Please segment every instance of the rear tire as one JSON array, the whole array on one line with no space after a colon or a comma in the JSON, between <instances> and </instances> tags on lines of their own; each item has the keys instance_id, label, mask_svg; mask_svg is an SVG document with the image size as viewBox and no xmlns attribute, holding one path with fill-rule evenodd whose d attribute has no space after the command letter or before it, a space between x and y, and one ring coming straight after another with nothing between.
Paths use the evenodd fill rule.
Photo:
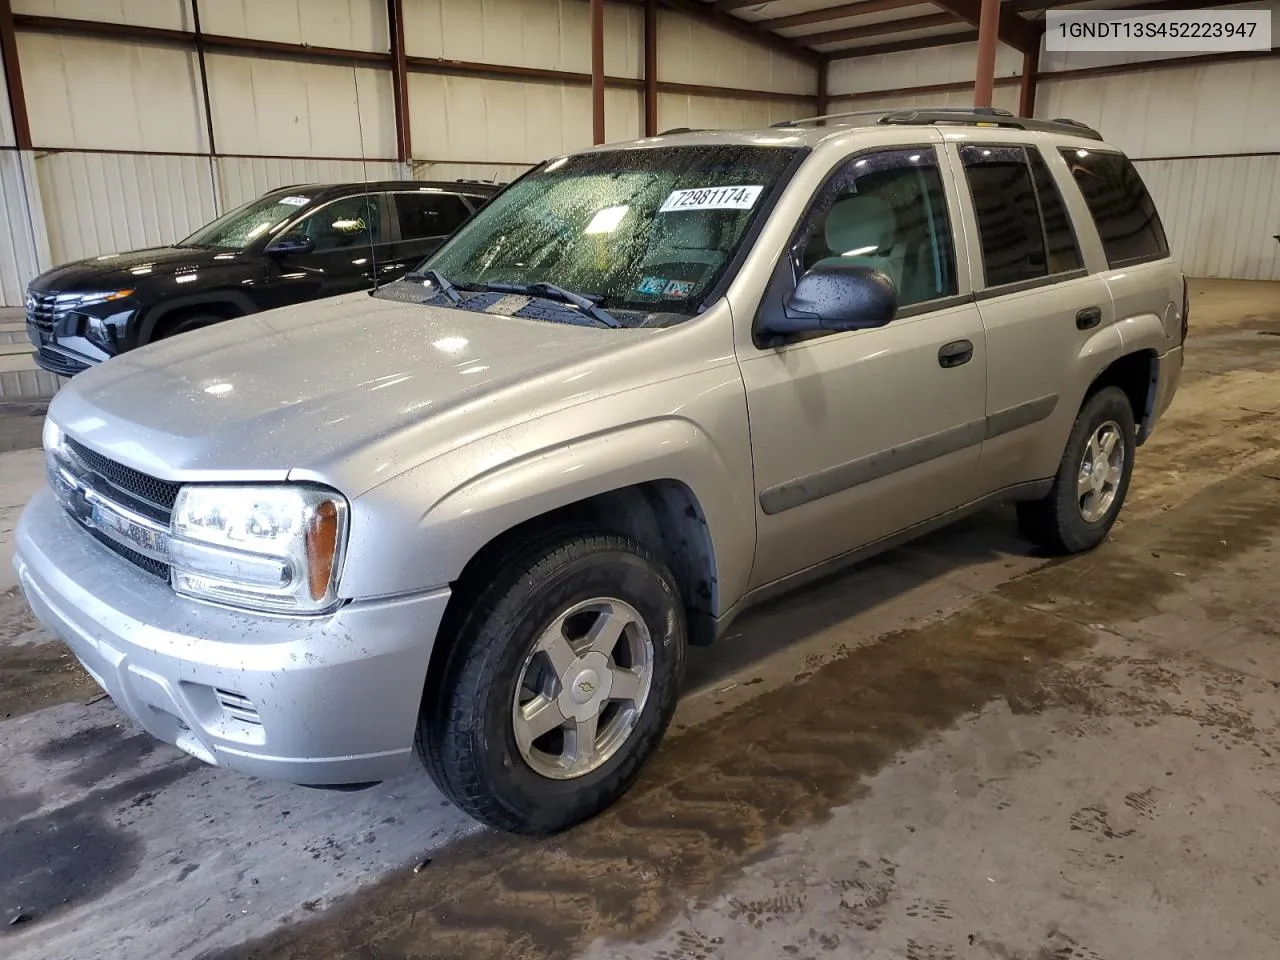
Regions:
<instances>
[{"instance_id":1,"label":"rear tire","mask_svg":"<svg viewBox=\"0 0 1280 960\"><path fill-rule=\"evenodd\" d=\"M684 665L686 628L679 591L671 572L649 550L628 538L596 531L561 532L520 544L484 583L458 597L461 613L439 638L447 658L428 682L419 723L418 750L431 776L446 796L476 820L509 832L538 835L561 831L604 810L627 791L657 748L674 712Z\"/></svg>"},{"instance_id":2,"label":"rear tire","mask_svg":"<svg viewBox=\"0 0 1280 960\"><path fill-rule=\"evenodd\" d=\"M1089 397L1079 412L1067 443L1051 490L1043 499L1017 503L1019 526L1024 535L1040 546L1054 553L1075 553L1093 548L1104 540L1122 508L1131 477L1136 447L1134 414L1127 395L1118 387L1107 387Z\"/></svg>"}]
</instances>

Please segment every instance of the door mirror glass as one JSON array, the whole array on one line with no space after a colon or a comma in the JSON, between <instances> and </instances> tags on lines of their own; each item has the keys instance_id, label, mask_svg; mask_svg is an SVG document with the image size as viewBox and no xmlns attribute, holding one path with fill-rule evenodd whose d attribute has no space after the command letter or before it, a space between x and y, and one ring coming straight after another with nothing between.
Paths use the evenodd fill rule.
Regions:
<instances>
[{"instance_id":1,"label":"door mirror glass","mask_svg":"<svg viewBox=\"0 0 1280 960\"><path fill-rule=\"evenodd\" d=\"M888 275L870 266L832 261L817 264L801 277L794 290L786 300L782 315L770 321L770 333L780 336L808 333L835 332L880 327L890 323L897 314L898 296L895 285Z\"/></svg>"},{"instance_id":2,"label":"door mirror glass","mask_svg":"<svg viewBox=\"0 0 1280 960\"><path fill-rule=\"evenodd\" d=\"M300 233L289 233L273 242L268 249L268 253L282 255L296 255L312 253L315 249L315 241L310 237Z\"/></svg>"}]
</instances>

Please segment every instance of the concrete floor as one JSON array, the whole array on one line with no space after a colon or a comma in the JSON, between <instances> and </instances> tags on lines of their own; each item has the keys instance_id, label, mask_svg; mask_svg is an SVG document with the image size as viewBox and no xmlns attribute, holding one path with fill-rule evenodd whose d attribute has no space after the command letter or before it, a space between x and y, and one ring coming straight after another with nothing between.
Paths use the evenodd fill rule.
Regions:
<instances>
[{"instance_id":1,"label":"concrete floor","mask_svg":"<svg viewBox=\"0 0 1280 960\"><path fill-rule=\"evenodd\" d=\"M0 568L0 956L15 958L416 957L707 960L833 957L923 960L1067 960L1275 958L1280 922L1272 908L1280 875L1280 592L1280 377L1280 285L1195 281L1189 362L1176 403L1140 458L1123 519L1102 549L1064 562L1039 559L1016 535L1009 510L993 511L750 615L719 647L696 651L673 735L630 796L602 817L551 841L518 840L475 829L419 775L352 795L255 782L202 766L130 729L31 619ZM18 506L40 480L37 453L0 453L0 543L6 543Z\"/></svg>"}]
</instances>

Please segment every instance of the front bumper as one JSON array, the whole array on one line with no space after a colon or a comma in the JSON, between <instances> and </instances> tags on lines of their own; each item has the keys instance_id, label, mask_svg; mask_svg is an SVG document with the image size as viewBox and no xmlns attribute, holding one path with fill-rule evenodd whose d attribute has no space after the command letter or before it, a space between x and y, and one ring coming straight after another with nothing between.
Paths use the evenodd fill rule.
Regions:
<instances>
[{"instance_id":1,"label":"front bumper","mask_svg":"<svg viewBox=\"0 0 1280 960\"><path fill-rule=\"evenodd\" d=\"M153 735L206 762L261 777L307 784L361 783L397 776L409 767L428 662L449 595L448 589L395 599L351 603L322 618L283 618L237 611L180 597L166 584L95 541L66 514L46 487L27 505L17 528L15 563L25 595L39 620L64 641L123 712Z\"/></svg>"}]
</instances>

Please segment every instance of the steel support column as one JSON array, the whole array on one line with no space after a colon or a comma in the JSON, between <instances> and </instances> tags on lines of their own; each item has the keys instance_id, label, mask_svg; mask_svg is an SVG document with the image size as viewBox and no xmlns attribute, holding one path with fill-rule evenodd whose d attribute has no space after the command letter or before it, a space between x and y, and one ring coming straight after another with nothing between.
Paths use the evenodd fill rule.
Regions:
<instances>
[{"instance_id":1,"label":"steel support column","mask_svg":"<svg viewBox=\"0 0 1280 960\"><path fill-rule=\"evenodd\" d=\"M657 0L645 0L644 21L644 85L645 137L652 137L658 135L658 75Z\"/></svg>"},{"instance_id":2,"label":"steel support column","mask_svg":"<svg viewBox=\"0 0 1280 960\"><path fill-rule=\"evenodd\" d=\"M976 72L974 92L974 106L979 107L990 107L992 103L996 55L999 36L1000 0L982 0L980 14Z\"/></svg>"},{"instance_id":3,"label":"steel support column","mask_svg":"<svg viewBox=\"0 0 1280 960\"><path fill-rule=\"evenodd\" d=\"M816 116L826 116L829 109L829 61L823 60L817 67Z\"/></svg>"},{"instance_id":4,"label":"steel support column","mask_svg":"<svg viewBox=\"0 0 1280 960\"><path fill-rule=\"evenodd\" d=\"M33 149L25 97L19 64L14 22L10 0L0 0L0 53L3 57L3 66L17 149L23 150Z\"/></svg>"},{"instance_id":5,"label":"steel support column","mask_svg":"<svg viewBox=\"0 0 1280 960\"><path fill-rule=\"evenodd\" d=\"M412 144L408 104L407 79L407 60L405 46L403 0L387 0L389 37L391 60L393 103L397 146L397 160L408 163L412 158Z\"/></svg>"},{"instance_id":6,"label":"steel support column","mask_svg":"<svg viewBox=\"0 0 1280 960\"><path fill-rule=\"evenodd\" d=\"M1020 116L1029 118L1034 116L1039 58L1039 50L1024 53L1023 58L1019 97L1019 107L1018 112Z\"/></svg>"},{"instance_id":7,"label":"steel support column","mask_svg":"<svg viewBox=\"0 0 1280 960\"><path fill-rule=\"evenodd\" d=\"M604 0L590 0L591 38L591 81L593 132L593 143L602 145L605 141L605 95L604 72Z\"/></svg>"}]
</instances>

